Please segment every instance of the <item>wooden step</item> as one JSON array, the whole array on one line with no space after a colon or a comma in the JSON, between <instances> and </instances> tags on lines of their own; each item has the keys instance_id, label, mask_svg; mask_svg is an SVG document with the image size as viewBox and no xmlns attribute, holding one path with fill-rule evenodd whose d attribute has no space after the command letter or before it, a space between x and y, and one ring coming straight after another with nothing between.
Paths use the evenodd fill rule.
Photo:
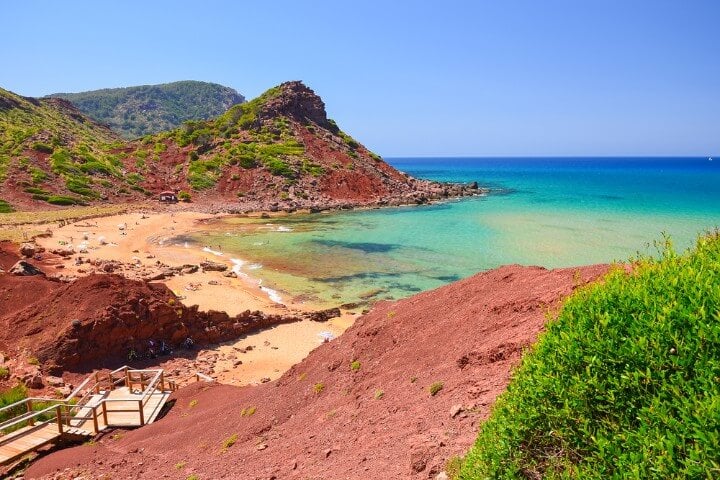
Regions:
<instances>
[{"instance_id":1,"label":"wooden step","mask_svg":"<svg viewBox=\"0 0 720 480\"><path fill-rule=\"evenodd\" d=\"M84 436L91 436L94 434L93 433L83 429L75 427L67 427L63 429L63 434L71 435Z\"/></svg>"}]
</instances>

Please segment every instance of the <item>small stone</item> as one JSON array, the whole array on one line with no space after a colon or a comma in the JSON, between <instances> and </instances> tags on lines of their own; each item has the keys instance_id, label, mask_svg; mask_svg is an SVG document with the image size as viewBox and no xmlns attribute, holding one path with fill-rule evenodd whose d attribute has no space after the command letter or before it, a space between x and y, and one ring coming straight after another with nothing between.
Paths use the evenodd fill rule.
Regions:
<instances>
[{"instance_id":1,"label":"small stone","mask_svg":"<svg viewBox=\"0 0 720 480\"><path fill-rule=\"evenodd\" d=\"M260 443L262 444L257 445L256 449L259 450L263 450L267 448L267 445L264 443Z\"/></svg>"},{"instance_id":2,"label":"small stone","mask_svg":"<svg viewBox=\"0 0 720 480\"><path fill-rule=\"evenodd\" d=\"M449 480L449 478L446 472L443 471L439 473L436 475L435 480Z\"/></svg>"},{"instance_id":3,"label":"small stone","mask_svg":"<svg viewBox=\"0 0 720 480\"><path fill-rule=\"evenodd\" d=\"M260 382L263 383L267 383L271 381L272 380L268 377L264 377L260 379Z\"/></svg>"},{"instance_id":4,"label":"small stone","mask_svg":"<svg viewBox=\"0 0 720 480\"><path fill-rule=\"evenodd\" d=\"M327 449L323 452L325 457L326 458L327 458L331 455L332 451L332 449Z\"/></svg>"},{"instance_id":5,"label":"small stone","mask_svg":"<svg viewBox=\"0 0 720 480\"><path fill-rule=\"evenodd\" d=\"M454 418L460 413L464 410L463 406L459 404L455 405L453 405L450 410L450 418Z\"/></svg>"},{"instance_id":6,"label":"small stone","mask_svg":"<svg viewBox=\"0 0 720 480\"><path fill-rule=\"evenodd\" d=\"M53 387L60 387L64 385L64 382L62 378L53 376L46 376L45 379L45 383L50 386Z\"/></svg>"}]
</instances>

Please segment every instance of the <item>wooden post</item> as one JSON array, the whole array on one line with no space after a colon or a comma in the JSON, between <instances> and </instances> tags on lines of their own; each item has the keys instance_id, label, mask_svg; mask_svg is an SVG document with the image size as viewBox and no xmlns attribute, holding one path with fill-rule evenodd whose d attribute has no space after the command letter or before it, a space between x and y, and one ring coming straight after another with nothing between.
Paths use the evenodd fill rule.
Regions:
<instances>
[{"instance_id":1,"label":"wooden post","mask_svg":"<svg viewBox=\"0 0 720 480\"><path fill-rule=\"evenodd\" d=\"M166 391L165 390L164 371L161 371L160 376L160 384L161 388L160 391L162 392Z\"/></svg>"},{"instance_id":2,"label":"wooden post","mask_svg":"<svg viewBox=\"0 0 720 480\"><path fill-rule=\"evenodd\" d=\"M32 413L33 409L32 408L32 400L27 398L26 403L27 413ZM28 426L33 426L35 421L34 417L30 416L28 420Z\"/></svg>"},{"instance_id":3,"label":"wooden post","mask_svg":"<svg viewBox=\"0 0 720 480\"><path fill-rule=\"evenodd\" d=\"M103 412L102 410L103 415L103 419L106 426L108 426L109 425L107 413L107 402L103 401L102 404Z\"/></svg>"},{"instance_id":4,"label":"wooden post","mask_svg":"<svg viewBox=\"0 0 720 480\"><path fill-rule=\"evenodd\" d=\"M108 373L108 377L110 388L109 386L111 392L112 391L114 390L114 381L111 373Z\"/></svg>"},{"instance_id":5,"label":"wooden post","mask_svg":"<svg viewBox=\"0 0 720 480\"><path fill-rule=\"evenodd\" d=\"M92 407L93 421L94 433L97 434L99 433L98 423L97 414L97 406L93 406L95 407Z\"/></svg>"},{"instance_id":6,"label":"wooden post","mask_svg":"<svg viewBox=\"0 0 720 480\"><path fill-rule=\"evenodd\" d=\"M56 419L59 433L61 434L63 433L62 416L62 410L61 412L62 407L61 405L57 405L55 411L56 409Z\"/></svg>"},{"instance_id":7,"label":"wooden post","mask_svg":"<svg viewBox=\"0 0 720 480\"><path fill-rule=\"evenodd\" d=\"M125 372L125 386L131 390L129 369L126 369Z\"/></svg>"},{"instance_id":8,"label":"wooden post","mask_svg":"<svg viewBox=\"0 0 720 480\"><path fill-rule=\"evenodd\" d=\"M142 426L145 424L144 420L144 416L143 405L142 400L138 400L139 413L140 421L140 426Z\"/></svg>"}]
</instances>

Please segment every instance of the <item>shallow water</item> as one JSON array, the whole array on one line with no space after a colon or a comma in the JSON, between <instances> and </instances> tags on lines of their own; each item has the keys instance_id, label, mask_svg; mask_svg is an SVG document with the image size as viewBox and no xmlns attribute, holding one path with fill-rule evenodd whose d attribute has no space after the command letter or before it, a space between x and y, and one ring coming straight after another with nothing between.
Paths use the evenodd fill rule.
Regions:
<instances>
[{"instance_id":1,"label":"shallow water","mask_svg":"<svg viewBox=\"0 0 720 480\"><path fill-rule=\"evenodd\" d=\"M211 223L205 231L191 233L176 240L223 250L226 256L243 260L240 270L263 281L264 285L280 292L281 297L298 297L332 305L385 298L399 298L444 284L502 264L515 263L557 267L623 260L638 253L655 253L653 242L668 234L679 249L690 246L698 234L720 225L720 167L706 159L389 159L391 164L417 177L460 182L476 181L492 190L488 196L430 206L294 216L269 220L226 218Z\"/></svg>"}]
</instances>

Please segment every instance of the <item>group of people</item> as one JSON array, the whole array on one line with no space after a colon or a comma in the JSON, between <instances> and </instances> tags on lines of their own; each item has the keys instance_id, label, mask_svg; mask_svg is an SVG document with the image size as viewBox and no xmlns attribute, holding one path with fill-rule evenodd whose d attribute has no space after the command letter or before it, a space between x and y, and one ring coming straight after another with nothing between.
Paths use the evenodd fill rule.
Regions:
<instances>
[{"instance_id":1,"label":"group of people","mask_svg":"<svg viewBox=\"0 0 720 480\"><path fill-rule=\"evenodd\" d=\"M162 340L155 340L151 339L147 341L147 346L145 350L144 358L153 359L162 356L170 355L172 351L167 343ZM194 350L194 342L191 337L187 337L182 343L182 347L188 350ZM132 346L129 350L128 357L128 361L137 360L142 358Z\"/></svg>"}]
</instances>

